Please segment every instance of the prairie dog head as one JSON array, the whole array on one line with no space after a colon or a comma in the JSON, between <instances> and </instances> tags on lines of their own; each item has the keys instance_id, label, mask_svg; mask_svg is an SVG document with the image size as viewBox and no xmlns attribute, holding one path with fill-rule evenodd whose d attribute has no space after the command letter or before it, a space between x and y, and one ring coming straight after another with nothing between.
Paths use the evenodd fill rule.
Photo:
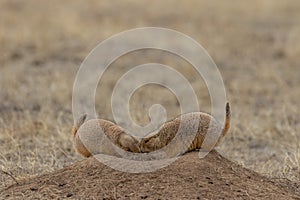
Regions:
<instances>
[{"instance_id":1,"label":"prairie dog head","mask_svg":"<svg viewBox=\"0 0 300 200\"><path fill-rule=\"evenodd\" d=\"M140 151L139 144L138 140L133 137L130 135L123 133L122 135L121 133L119 140L119 144L124 150L129 151L136 153L139 153Z\"/></svg>"},{"instance_id":2,"label":"prairie dog head","mask_svg":"<svg viewBox=\"0 0 300 200\"><path fill-rule=\"evenodd\" d=\"M140 143L140 150L145 153L148 153L156 150L160 148L161 147L160 142L160 141L159 137L150 137L146 138L143 138Z\"/></svg>"}]
</instances>

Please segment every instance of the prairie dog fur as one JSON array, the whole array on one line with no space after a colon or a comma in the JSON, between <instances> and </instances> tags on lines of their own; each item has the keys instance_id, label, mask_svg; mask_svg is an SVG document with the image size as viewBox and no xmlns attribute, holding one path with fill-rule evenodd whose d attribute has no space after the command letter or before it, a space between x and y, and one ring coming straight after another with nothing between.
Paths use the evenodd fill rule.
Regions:
<instances>
[{"instance_id":1,"label":"prairie dog fur","mask_svg":"<svg viewBox=\"0 0 300 200\"><path fill-rule=\"evenodd\" d=\"M205 138L209 127L211 124L211 130L217 133L222 132L215 146L219 144L221 139L226 135L230 127L230 107L228 102L226 105L226 117L224 127L213 117L211 115L201 112L190 113L184 114L178 117L171 121L167 122L161 126L157 133L153 134L150 136L142 139L140 143L140 148L143 153L148 153L162 148L168 145L174 138L176 134L179 129L180 124L183 124L185 128L184 130L189 130L189 122L191 128L193 125L191 121L196 117L199 119L199 123L197 132L191 144L184 144L187 150L183 153L195 150L200 149ZM179 138L178 142L184 141L184 138ZM188 131L182 135L188 136ZM180 144L180 145L182 149L182 144Z\"/></svg>"},{"instance_id":2,"label":"prairie dog fur","mask_svg":"<svg viewBox=\"0 0 300 200\"><path fill-rule=\"evenodd\" d=\"M174 149L169 149L167 154L174 156L173 153L180 148L185 150L183 153L195 150L201 148L204 140L210 127L213 133L221 133L215 146L219 144L222 138L227 134L230 127L230 107L228 102L226 105L226 116L224 126L220 123L212 116L206 113L201 112L197 112L184 114L162 125L160 129L152 134L148 137L144 138L139 142L137 139L126 133L123 129L112 122L101 119L96 119L85 122L86 118L86 114L78 119L72 130L74 147L79 153L85 157L90 157L91 155L101 153L110 155L119 156L118 152L112 147L111 143L126 151L137 153L147 153L155 151L164 147L172 142L181 126L183 126L183 132L179 138L175 142ZM197 131L195 137L191 138L192 134L189 130L194 126L193 122L199 122ZM102 131L110 141L103 142L103 137L100 137L99 132ZM186 142L186 138L190 138L191 143Z\"/></svg>"},{"instance_id":3,"label":"prairie dog fur","mask_svg":"<svg viewBox=\"0 0 300 200\"><path fill-rule=\"evenodd\" d=\"M84 115L78 119L72 130L74 147L81 155L85 157L89 157L95 154L102 153L115 156L119 155L114 149L111 144L112 143L118 147L126 151L130 151L136 153L140 153L139 146L139 142L135 138L124 132L125 131L112 122L106 120L100 119L96 119L90 120L85 123L86 117L88 116ZM103 137L99 134L101 130L110 141L103 142Z\"/></svg>"}]
</instances>

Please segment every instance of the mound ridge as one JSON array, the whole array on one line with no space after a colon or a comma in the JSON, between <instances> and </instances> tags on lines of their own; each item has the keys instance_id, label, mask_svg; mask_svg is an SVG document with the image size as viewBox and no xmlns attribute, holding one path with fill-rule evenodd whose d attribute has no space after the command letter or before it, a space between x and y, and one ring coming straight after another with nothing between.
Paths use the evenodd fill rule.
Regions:
<instances>
[{"instance_id":1,"label":"mound ridge","mask_svg":"<svg viewBox=\"0 0 300 200\"><path fill-rule=\"evenodd\" d=\"M139 174L131 174L117 171L101 163L92 157L75 163L72 165L57 171L31 178L22 180L17 184L12 185L1 191L1 197L6 199L11 198L41 198L50 199L54 198L63 199L69 198L72 199L226 199L230 198L245 199L300 199L298 184L275 182L224 158L217 151L212 151L203 159L198 159L198 152L193 152L186 154L170 165L155 172Z\"/></svg>"}]
</instances>

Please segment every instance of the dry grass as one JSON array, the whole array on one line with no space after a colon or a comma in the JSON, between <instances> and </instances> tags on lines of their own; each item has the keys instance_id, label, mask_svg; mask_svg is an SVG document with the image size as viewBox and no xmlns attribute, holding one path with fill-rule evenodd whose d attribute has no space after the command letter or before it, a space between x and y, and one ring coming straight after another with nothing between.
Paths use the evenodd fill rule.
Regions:
<instances>
[{"instance_id":1,"label":"dry grass","mask_svg":"<svg viewBox=\"0 0 300 200\"><path fill-rule=\"evenodd\" d=\"M130 28L146 26L160 26L175 29L189 35L198 41L206 48L217 64L223 76L227 91L228 98L232 106L232 127L228 136L219 150L227 157L261 173L274 178L286 178L299 181L300 165L300 123L299 119L300 77L300 39L299 35L300 3L296 1L277 2L265 0L248 3L241 1L228 3L204 1L177 2L171 1L152 1L150 6L141 1L120 2L114 5L107 1L91 1L87 3L80 1L64 2L58 1L44 2L31 0L24 2L7 0L0 2L0 86L0 144L1 188L13 182L12 175L17 181L21 178L55 170L80 159L73 150L70 138L71 127L73 123L71 108L72 85L78 68L82 60L97 43L116 33ZM134 53L117 61L111 66L98 90L97 99L97 110L102 118L112 119L109 102L109 97L114 84L118 77L132 66L149 61L155 61L156 55L160 56L156 61L176 68L186 75L199 94L200 103L204 111L209 111L209 99L205 87L188 64L168 54L146 52ZM147 122L147 109L154 103L165 105L170 118L176 116L179 110L175 97L164 89L152 86L135 94L132 101L132 114L135 120L142 124Z\"/></svg>"}]
</instances>

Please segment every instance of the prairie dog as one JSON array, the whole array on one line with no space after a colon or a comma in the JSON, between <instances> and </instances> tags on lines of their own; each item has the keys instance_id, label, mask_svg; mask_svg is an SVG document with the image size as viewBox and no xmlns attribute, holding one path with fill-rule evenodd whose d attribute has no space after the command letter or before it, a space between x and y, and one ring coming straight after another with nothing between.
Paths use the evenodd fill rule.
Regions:
<instances>
[{"instance_id":1,"label":"prairie dog","mask_svg":"<svg viewBox=\"0 0 300 200\"><path fill-rule=\"evenodd\" d=\"M201 112L197 112L184 114L178 117L171 121L165 123L161 127L157 132L148 137L141 139L140 146L141 152L146 153L152 152L162 148L168 145L175 137L178 131L181 123L184 128L185 133L183 133L181 138L177 139L175 142L174 149L169 149L167 153L169 155L177 149L175 148L188 149L183 153L195 150L201 148L205 137L206 137L209 125L213 133L221 133L215 146L219 144L221 139L225 136L228 131L230 127L230 107L228 102L226 105L226 117L224 127L213 117L211 115ZM196 117L197 123L199 120L198 128L197 132L194 138L191 138L192 143L187 144L186 137L190 137L191 133L188 132L189 128L193 128L193 124Z\"/></svg>"},{"instance_id":2,"label":"prairie dog","mask_svg":"<svg viewBox=\"0 0 300 200\"><path fill-rule=\"evenodd\" d=\"M72 130L74 147L81 155L85 157L89 157L95 154L101 153L115 156L119 156L118 152L114 149L113 144L120 148L124 150L129 151L136 153L140 152L139 147L139 142L133 137L128 134L122 129L118 126L112 122L106 120L100 119L95 119L85 122L87 116L84 115L78 119ZM105 139L100 133L101 131L105 134L108 140L105 141Z\"/></svg>"}]
</instances>

